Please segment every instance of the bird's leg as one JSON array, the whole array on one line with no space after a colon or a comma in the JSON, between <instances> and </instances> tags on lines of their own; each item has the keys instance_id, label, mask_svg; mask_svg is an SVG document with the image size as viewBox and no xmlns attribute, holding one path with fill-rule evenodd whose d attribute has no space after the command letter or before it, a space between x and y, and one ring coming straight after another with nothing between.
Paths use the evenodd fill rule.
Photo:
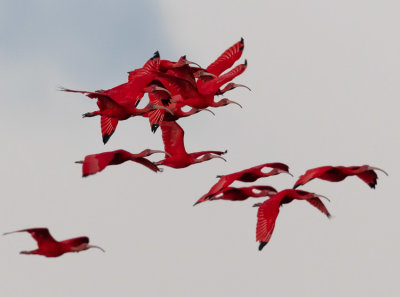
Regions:
<instances>
[{"instance_id":1,"label":"bird's leg","mask_svg":"<svg viewBox=\"0 0 400 297\"><path fill-rule=\"evenodd\" d=\"M93 117L99 115L101 115L101 112L99 111L96 111L92 112L88 112L82 115L83 118L88 117Z\"/></svg>"},{"instance_id":2,"label":"bird's leg","mask_svg":"<svg viewBox=\"0 0 400 297\"><path fill-rule=\"evenodd\" d=\"M24 254L28 255L31 254L36 254L36 251L38 250L33 250L31 251L21 251L20 254Z\"/></svg>"}]
</instances>

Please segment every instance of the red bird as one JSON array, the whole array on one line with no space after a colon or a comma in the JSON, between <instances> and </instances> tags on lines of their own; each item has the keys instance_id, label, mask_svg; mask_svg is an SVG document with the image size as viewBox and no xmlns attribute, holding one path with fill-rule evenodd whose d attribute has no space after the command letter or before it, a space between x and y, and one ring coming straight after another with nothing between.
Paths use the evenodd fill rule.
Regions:
<instances>
[{"instance_id":1,"label":"red bird","mask_svg":"<svg viewBox=\"0 0 400 297\"><path fill-rule=\"evenodd\" d=\"M227 187L235 181L249 182L253 182L263 177L267 177L278 174L283 173L288 173L290 176L289 168L286 164L280 163L267 163L256 166L237 172L228 175L222 176L223 175L218 176L219 180L209 191L198 200L203 201L208 200L211 198L223 189ZM261 172L264 167L271 168L273 169L269 172L265 173Z\"/></svg>"},{"instance_id":2,"label":"red bird","mask_svg":"<svg viewBox=\"0 0 400 297\"><path fill-rule=\"evenodd\" d=\"M269 196L276 194L277 192L273 187L269 186L253 186L249 187L243 187L239 188L231 187L226 187L222 189L219 193L212 197L208 199L203 199L206 197L204 196L197 201L194 205L195 205L208 200L223 200L238 201L242 201L250 197L256 197L254 198Z\"/></svg>"},{"instance_id":3,"label":"red bird","mask_svg":"<svg viewBox=\"0 0 400 297\"><path fill-rule=\"evenodd\" d=\"M68 252L78 252L92 248L97 248L105 252L102 248L94 245L89 245L89 237L80 237L69 239L62 241L57 241L52 237L47 228L31 228L29 229L20 230L6 233L3 234L5 235L18 232L28 232L34 239L38 245L38 249L30 251L21 251L20 254L32 254L41 255L47 257L57 257L62 255Z\"/></svg>"},{"instance_id":4,"label":"red bird","mask_svg":"<svg viewBox=\"0 0 400 297\"><path fill-rule=\"evenodd\" d=\"M86 177L101 171L105 168L110 165L118 165L127 161L132 161L141 164L146 167L155 172L162 171L152 162L145 158L155 153L165 153L164 151L158 150L152 150L148 149L144 150L140 153L136 154L129 153L128 151L123 150L122 149L109 152L105 152L97 154L89 155L85 157L84 161L76 161L75 163L83 164L82 169L82 176Z\"/></svg>"},{"instance_id":5,"label":"red bird","mask_svg":"<svg viewBox=\"0 0 400 297\"><path fill-rule=\"evenodd\" d=\"M384 170L374 167L367 165L361 166L351 166L347 167L341 166L326 166L310 169L305 172L305 174L300 177L295 184L293 188L303 185L315 178L333 182L338 182L344 180L346 177L355 175L362 180L372 188L375 188L377 181L377 175L374 170L382 171L386 175L388 175Z\"/></svg>"},{"instance_id":6,"label":"red bird","mask_svg":"<svg viewBox=\"0 0 400 297\"><path fill-rule=\"evenodd\" d=\"M258 218L256 230L256 240L260 242L259 249L260 250L269 242L275 226L275 222L279 213L279 209L281 205L289 203L295 200L305 200L315 207L323 213L329 218L331 216L329 212L323 203L320 199L321 198L329 199L321 195L304 191L291 189L287 189L277 193L261 204L258 210L257 217Z\"/></svg>"},{"instance_id":7,"label":"red bird","mask_svg":"<svg viewBox=\"0 0 400 297\"><path fill-rule=\"evenodd\" d=\"M168 166L174 168L184 168L191 165L209 160L215 158L219 158L227 161L221 156L227 152L217 151L204 151L193 153L187 153L184 146L184 130L174 121L169 122L164 120L161 124L162 136L164 144L164 149L169 156L162 160L155 163L156 166L161 165Z\"/></svg>"}]
</instances>

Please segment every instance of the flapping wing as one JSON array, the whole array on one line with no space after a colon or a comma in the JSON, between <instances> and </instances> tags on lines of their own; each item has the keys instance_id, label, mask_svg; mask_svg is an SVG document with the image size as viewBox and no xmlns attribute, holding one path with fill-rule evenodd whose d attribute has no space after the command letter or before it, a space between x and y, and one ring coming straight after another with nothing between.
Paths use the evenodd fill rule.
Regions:
<instances>
[{"instance_id":1,"label":"flapping wing","mask_svg":"<svg viewBox=\"0 0 400 297\"><path fill-rule=\"evenodd\" d=\"M307 200L307 202L308 202L319 210L323 213L329 218L332 216L330 214L326 207L321 200L322 199L316 198L312 198Z\"/></svg>"},{"instance_id":2,"label":"flapping wing","mask_svg":"<svg viewBox=\"0 0 400 297\"><path fill-rule=\"evenodd\" d=\"M187 153L184 146L184 130L174 121L169 122L163 121L161 124L162 135L164 146L164 150L172 156L177 155L186 155Z\"/></svg>"},{"instance_id":3,"label":"flapping wing","mask_svg":"<svg viewBox=\"0 0 400 297\"><path fill-rule=\"evenodd\" d=\"M312 180L312 179L321 177L322 175L327 173L329 171L334 170L334 167L330 166L322 166L324 167L320 167L307 170L296 182L293 188L295 189L296 188L307 183Z\"/></svg>"},{"instance_id":4,"label":"flapping wing","mask_svg":"<svg viewBox=\"0 0 400 297\"><path fill-rule=\"evenodd\" d=\"M105 117L106 116L101 116L101 128L103 143L106 144L112 135L115 131L118 124L118 119Z\"/></svg>"},{"instance_id":5,"label":"flapping wing","mask_svg":"<svg viewBox=\"0 0 400 297\"><path fill-rule=\"evenodd\" d=\"M275 225L276 220L279 212L280 203L281 199L272 197L263 203L262 203L258 210L257 216L256 239L259 243L260 241L259 250L261 250L268 243L272 235Z\"/></svg>"},{"instance_id":6,"label":"flapping wing","mask_svg":"<svg viewBox=\"0 0 400 297\"><path fill-rule=\"evenodd\" d=\"M244 47L244 41L242 37L241 40L229 48L224 52L211 64L206 68L207 72L211 73L218 76L223 72L229 68L241 57Z\"/></svg>"},{"instance_id":7,"label":"flapping wing","mask_svg":"<svg viewBox=\"0 0 400 297\"><path fill-rule=\"evenodd\" d=\"M157 172L161 171L154 163L147 159L143 157L138 157L131 160L142 165L146 167L155 172Z\"/></svg>"},{"instance_id":8,"label":"flapping wing","mask_svg":"<svg viewBox=\"0 0 400 297\"><path fill-rule=\"evenodd\" d=\"M68 245L75 246L79 246L83 244L88 244L89 242L89 238L85 236L81 237L80 237L64 240L59 243L62 243Z\"/></svg>"},{"instance_id":9,"label":"flapping wing","mask_svg":"<svg viewBox=\"0 0 400 297\"><path fill-rule=\"evenodd\" d=\"M6 233L4 234L9 234L19 232L28 232L34 239L37 243L39 248L40 248L48 244L53 244L58 242L52 237L47 228L31 228L29 229L25 229Z\"/></svg>"},{"instance_id":10,"label":"flapping wing","mask_svg":"<svg viewBox=\"0 0 400 297\"><path fill-rule=\"evenodd\" d=\"M110 162L114 159L115 155L119 151L114 151L110 152L105 152L97 154L94 154L86 156L83 162L82 171L82 176L85 177L96 173L101 171L110 164Z\"/></svg>"}]
</instances>

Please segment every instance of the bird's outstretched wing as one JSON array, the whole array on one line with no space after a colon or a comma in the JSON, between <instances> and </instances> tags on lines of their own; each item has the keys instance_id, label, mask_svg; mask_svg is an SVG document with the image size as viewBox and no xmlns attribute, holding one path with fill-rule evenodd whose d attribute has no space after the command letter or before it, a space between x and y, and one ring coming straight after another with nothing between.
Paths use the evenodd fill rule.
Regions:
<instances>
[{"instance_id":1,"label":"bird's outstretched wing","mask_svg":"<svg viewBox=\"0 0 400 297\"><path fill-rule=\"evenodd\" d=\"M319 210L323 213L329 218L332 216L330 214L326 207L321 200L322 199L316 198L306 199L307 203L308 202Z\"/></svg>"},{"instance_id":2,"label":"bird's outstretched wing","mask_svg":"<svg viewBox=\"0 0 400 297\"><path fill-rule=\"evenodd\" d=\"M293 188L295 189L296 188L307 183L313 179L315 178L319 178L323 175L329 172L333 175L333 174L338 173L340 174L340 171L334 167L330 166L321 166L323 167L314 168L307 170L296 182Z\"/></svg>"},{"instance_id":3,"label":"bird's outstretched wing","mask_svg":"<svg viewBox=\"0 0 400 297\"><path fill-rule=\"evenodd\" d=\"M260 241L259 250L261 250L268 243L272 235L275 225L276 220L279 213L279 209L281 200L280 197L271 197L271 198L262 203L258 210L257 216L256 239L259 243Z\"/></svg>"},{"instance_id":4,"label":"bird's outstretched wing","mask_svg":"<svg viewBox=\"0 0 400 297\"><path fill-rule=\"evenodd\" d=\"M207 72L211 73L217 76L218 76L233 65L241 56L244 48L244 41L242 37L241 40L233 45L225 51L212 63L206 68Z\"/></svg>"},{"instance_id":5,"label":"bird's outstretched wing","mask_svg":"<svg viewBox=\"0 0 400 297\"><path fill-rule=\"evenodd\" d=\"M48 244L53 244L58 242L51 236L51 235L48 229L46 228L29 228L31 229L26 229L10 232L5 233L4 235L13 233L22 232L28 232L34 239L37 243L39 249L44 246Z\"/></svg>"},{"instance_id":6,"label":"bird's outstretched wing","mask_svg":"<svg viewBox=\"0 0 400 297\"><path fill-rule=\"evenodd\" d=\"M85 236L81 236L83 237L80 237L64 240L59 243L62 243L68 245L74 246L78 246L82 244L88 244L89 242L89 238Z\"/></svg>"},{"instance_id":7,"label":"bird's outstretched wing","mask_svg":"<svg viewBox=\"0 0 400 297\"><path fill-rule=\"evenodd\" d=\"M164 150L168 153L173 157L176 155L186 155L187 153L184 146L184 130L174 121L166 122L164 120L161 124L162 135L164 146Z\"/></svg>"},{"instance_id":8,"label":"bird's outstretched wing","mask_svg":"<svg viewBox=\"0 0 400 297\"><path fill-rule=\"evenodd\" d=\"M103 143L106 144L115 131L119 121L118 120L118 119L101 116L101 128Z\"/></svg>"},{"instance_id":9,"label":"bird's outstretched wing","mask_svg":"<svg viewBox=\"0 0 400 297\"><path fill-rule=\"evenodd\" d=\"M110 164L110 162L114 159L116 154L121 153L122 150L116 150L118 151L104 152L102 153L89 155L85 156L82 167L82 176L85 177L96 173L101 171Z\"/></svg>"}]
</instances>

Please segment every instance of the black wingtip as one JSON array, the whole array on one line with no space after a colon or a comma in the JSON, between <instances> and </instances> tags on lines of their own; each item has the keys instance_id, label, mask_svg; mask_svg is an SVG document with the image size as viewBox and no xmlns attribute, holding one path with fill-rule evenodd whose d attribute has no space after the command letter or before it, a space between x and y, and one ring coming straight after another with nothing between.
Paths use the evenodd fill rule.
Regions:
<instances>
[{"instance_id":1,"label":"black wingtip","mask_svg":"<svg viewBox=\"0 0 400 297\"><path fill-rule=\"evenodd\" d=\"M169 97L170 98L162 99L161 100L161 101L164 106L168 106L171 102L171 98Z\"/></svg>"},{"instance_id":2,"label":"black wingtip","mask_svg":"<svg viewBox=\"0 0 400 297\"><path fill-rule=\"evenodd\" d=\"M240 42L242 44L244 44L244 39L245 38L241 37Z\"/></svg>"},{"instance_id":3,"label":"black wingtip","mask_svg":"<svg viewBox=\"0 0 400 297\"><path fill-rule=\"evenodd\" d=\"M260 244L258 250L260 251L264 248L267 243L268 242L260 242Z\"/></svg>"},{"instance_id":4,"label":"black wingtip","mask_svg":"<svg viewBox=\"0 0 400 297\"><path fill-rule=\"evenodd\" d=\"M106 144L112 135L112 133L110 134L104 134L103 138L101 139L103 139L103 143Z\"/></svg>"},{"instance_id":5,"label":"black wingtip","mask_svg":"<svg viewBox=\"0 0 400 297\"><path fill-rule=\"evenodd\" d=\"M368 184L371 189L375 189L376 185L376 183L370 183Z\"/></svg>"},{"instance_id":6,"label":"black wingtip","mask_svg":"<svg viewBox=\"0 0 400 297\"><path fill-rule=\"evenodd\" d=\"M159 51L156 51L151 59L152 60L157 58L161 58L160 57Z\"/></svg>"},{"instance_id":7,"label":"black wingtip","mask_svg":"<svg viewBox=\"0 0 400 297\"><path fill-rule=\"evenodd\" d=\"M136 108L138 106L141 100L140 99L136 101L135 106Z\"/></svg>"},{"instance_id":8,"label":"black wingtip","mask_svg":"<svg viewBox=\"0 0 400 297\"><path fill-rule=\"evenodd\" d=\"M82 174L82 177L85 178L89 176L89 174Z\"/></svg>"},{"instance_id":9,"label":"black wingtip","mask_svg":"<svg viewBox=\"0 0 400 297\"><path fill-rule=\"evenodd\" d=\"M248 63L247 64L247 59L245 59L244 64L246 67Z\"/></svg>"},{"instance_id":10,"label":"black wingtip","mask_svg":"<svg viewBox=\"0 0 400 297\"><path fill-rule=\"evenodd\" d=\"M181 57L184 58L182 59L186 60L186 55L185 55Z\"/></svg>"},{"instance_id":11,"label":"black wingtip","mask_svg":"<svg viewBox=\"0 0 400 297\"><path fill-rule=\"evenodd\" d=\"M299 184L297 184L293 186L293 189L295 189L301 185Z\"/></svg>"},{"instance_id":12,"label":"black wingtip","mask_svg":"<svg viewBox=\"0 0 400 297\"><path fill-rule=\"evenodd\" d=\"M243 51L244 47L244 40L242 37L240 41L241 46L239 48L240 51Z\"/></svg>"},{"instance_id":13,"label":"black wingtip","mask_svg":"<svg viewBox=\"0 0 400 297\"><path fill-rule=\"evenodd\" d=\"M151 126L151 130L154 134L156 132L159 126L158 124L154 124Z\"/></svg>"}]
</instances>

